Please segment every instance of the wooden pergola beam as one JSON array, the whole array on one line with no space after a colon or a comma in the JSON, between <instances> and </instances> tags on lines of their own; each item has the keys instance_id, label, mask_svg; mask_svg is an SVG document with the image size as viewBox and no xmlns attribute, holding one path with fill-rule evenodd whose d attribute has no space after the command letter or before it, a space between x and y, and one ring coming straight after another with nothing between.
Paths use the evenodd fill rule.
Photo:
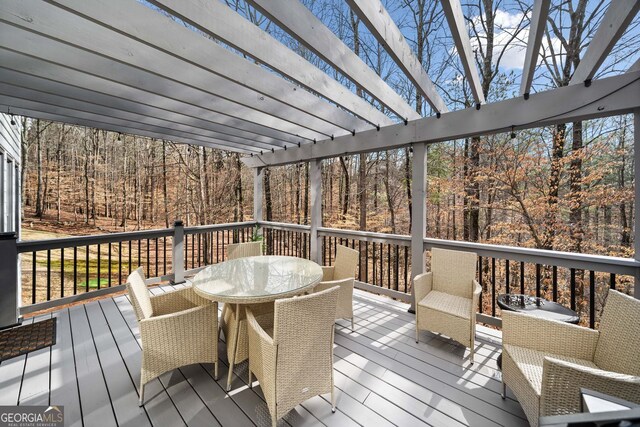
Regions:
<instances>
[{"instance_id":1,"label":"wooden pergola beam","mask_svg":"<svg viewBox=\"0 0 640 427\"><path fill-rule=\"evenodd\" d=\"M421 60L417 58L398 27L383 5L380 0L347 0L348 4L400 68L415 86L417 91L421 94L436 112L447 113L448 109L442 97L438 94L437 89L422 65Z\"/></svg>"},{"instance_id":2,"label":"wooden pergola beam","mask_svg":"<svg viewBox=\"0 0 640 427\"><path fill-rule=\"evenodd\" d=\"M477 105L479 105L485 102L479 75L474 59L471 45L461 5L459 0L442 0L442 6L452 34L453 39L468 81L472 94Z\"/></svg>"},{"instance_id":3,"label":"wooden pergola beam","mask_svg":"<svg viewBox=\"0 0 640 427\"><path fill-rule=\"evenodd\" d=\"M393 124L392 120L368 102L354 93L301 56L297 54L256 25L244 18L224 3L217 1L204 2L195 0L150 0L154 4L213 37L220 40L275 70L374 125L383 126Z\"/></svg>"},{"instance_id":4,"label":"wooden pergola beam","mask_svg":"<svg viewBox=\"0 0 640 427\"><path fill-rule=\"evenodd\" d=\"M586 52L581 60L568 85L580 84L586 82L590 82L608 55L640 9L640 0L616 0L610 2L609 6L593 38L590 42Z\"/></svg>"},{"instance_id":5,"label":"wooden pergola beam","mask_svg":"<svg viewBox=\"0 0 640 427\"><path fill-rule=\"evenodd\" d=\"M533 6L532 15L529 28L529 33L525 61L522 73L520 91L520 96L528 96L530 91L541 47L542 39L545 33L546 22L548 17L551 0L535 0Z\"/></svg>"},{"instance_id":6,"label":"wooden pergola beam","mask_svg":"<svg viewBox=\"0 0 640 427\"><path fill-rule=\"evenodd\" d=\"M415 110L328 28L305 6L297 0L246 0L302 44L375 98L401 118L411 120L417 119L420 117Z\"/></svg>"},{"instance_id":7,"label":"wooden pergola beam","mask_svg":"<svg viewBox=\"0 0 640 427\"><path fill-rule=\"evenodd\" d=\"M513 129L528 129L575 121L586 120L628 113L640 107L640 71L594 81L588 89L581 86L568 86L532 94L528 100L520 97L483 105L480 110L470 108L455 111L442 115L440 119L433 117L426 117L407 124L397 124L380 129L330 140L326 140L296 148L244 159L245 163L250 167L272 166L361 153L388 150L423 142L432 143L507 132Z\"/></svg>"}]
</instances>

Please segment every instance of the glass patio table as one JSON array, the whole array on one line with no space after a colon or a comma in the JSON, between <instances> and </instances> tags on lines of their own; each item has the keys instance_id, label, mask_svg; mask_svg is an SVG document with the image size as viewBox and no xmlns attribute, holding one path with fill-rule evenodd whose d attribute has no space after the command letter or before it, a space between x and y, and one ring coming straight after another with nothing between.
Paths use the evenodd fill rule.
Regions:
<instances>
[{"instance_id":1,"label":"glass patio table","mask_svg":"<svg viewBox=\"0 0 640 427\"><path fill-rule=\"evenodd\" d=\"M239 317L242 309L244 315L245 305L271 302L277 299L299 295L310 290L322 280L322 268L314 262L301 258L285 256L254 256L231 260L208 266L196 274L193 278L187 279L193 286L195 292L199 295L210 300L227 304L234 304ZM232 346L227 385L227 391L230 387L237 350L240 322L236 321L235 339Z\"/></svg>"}]
</instances>

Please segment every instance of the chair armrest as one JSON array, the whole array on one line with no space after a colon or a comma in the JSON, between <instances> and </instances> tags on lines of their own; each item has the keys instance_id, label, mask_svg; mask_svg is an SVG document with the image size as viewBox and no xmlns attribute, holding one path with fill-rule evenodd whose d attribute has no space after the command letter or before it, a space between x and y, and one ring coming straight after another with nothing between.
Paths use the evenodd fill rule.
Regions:
<instances>
[{"instance_id":1,"label":"chair armrest","mask_svg":"<svg viewBox=\"0 0 640 427\"><path fill-rule=\"evenodd\" d=\"M473 285L472 304L471 309L472 319L476 320L474 315L478 309L480 295L482 292L482 288L480 284L474 279L473 281Z\"/></svg>"},{"instance_id":2,"label":"chair armrest","mask_svg":"<svg viewBox=\"0 0 640 427\"><path fill-rule=\"evenodd\" d=\"M433 277L432 272L427 272L416 276L413 281L415 302L416 306L432 289L433 281Z\"/></svg>"},{"instance_id":3,"label":"chair armrest","mask_svg":"<svg viewBox=\"0 0 640 427\"><path fill-rule=\"evenodd\" d=\"M159 316L190 309L196 306L199 306L211 304L212 302L196 294L192 287L187 287L162 294L156 295L150 297L154 315Z\"/></svg>"},{"instance_id":4,"label":"chair armrest","mask_svg":"<svg viewBox=\"0 0 640 427\"><path fill-rule=\"evenodd\" d=\"M147 319L143 319L139 322L141 338L144 346L149 346L150 342L155 347L168 346L172 348L183 346L193 346L200 336L206 335L208 326L211 329L207 332L212 332L214 338L217 333L218 316L216 304L210 304L205 306L197 306L186 310L168 314L156 316ZM199 343L206 345L211 345L211 343ZM190 347L182 347L186 350Z\"/></svg>"},{"instance_id":5,"label":"chair armrest","mask_svg":"<svg viewBox=\"0 0 640 427\"><path fill-rule=\"evenodd\" d=\"M594 356L599 334L598 331L558 321L546 319L520 313L503 310L502 314L503 346L507 344L530 349L574 358L592 361Z\"/></svg>"},{"instance_id":6,"label":"chair armrest","mask_svg":"<svg viewBox=\"0 0 640 427\"><path fill-rule=\"evenodd\" d=\"M324 282L333 280L334 270L334 266L322 266L323 277L322 280Z\"/></svg>"},{"instance_id":7,"label":"chair armrest","mask_svg":"<svg viewBox=\"0 0 640 427\"><path fill-rule=\"evenodd\" d=\"M314 292L322 291L337 286L341 287L346 287L350 286L352 290L355 278L346 278L344 279L327 281L323 281L317 284L314 288Z\"/></svg>"},{"instance_id":8,"label":"chair armrest","mask_svg":"<svg viewBox=\"0 0 640 427\"><path fill-rule=\"evenodd\" d=\"M541 416L581 412L581 399L580 388L587 388L613 397L640 404L640 377L617 373L580 365L548 357L544 359L541 398Z\"/></svg>"}]
</instances>

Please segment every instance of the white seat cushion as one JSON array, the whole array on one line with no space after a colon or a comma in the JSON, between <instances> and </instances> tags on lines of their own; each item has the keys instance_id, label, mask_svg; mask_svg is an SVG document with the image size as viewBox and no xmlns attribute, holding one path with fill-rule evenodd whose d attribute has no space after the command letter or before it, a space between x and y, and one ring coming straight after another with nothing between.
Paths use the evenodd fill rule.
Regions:
<instances>
[{"instance_id":1,"label":"white seat cushion","mask_svg":"<svg viewBox=\"0 0 640 427\"><path fill-rule=\"evenodd\" d=\"M549 357L592 368L598 367L591 361L573 358L511 345L505 344L502 350L507 353L515 363L524 376L528 381L535 392L539 397L541 394L544 357Z\"/></svg>"},{"instance_id":2,"label":"white seat cushion","mask_svg":"<svg viewBox=\"0 0 640 427\"><path fill-rule=\"evenodd\" d=\"M437 291L431 291L419 302L418 306L431 309L465 319L469 319L471 316L472 299L466 298Z\"/></svg>"}]
</instances>

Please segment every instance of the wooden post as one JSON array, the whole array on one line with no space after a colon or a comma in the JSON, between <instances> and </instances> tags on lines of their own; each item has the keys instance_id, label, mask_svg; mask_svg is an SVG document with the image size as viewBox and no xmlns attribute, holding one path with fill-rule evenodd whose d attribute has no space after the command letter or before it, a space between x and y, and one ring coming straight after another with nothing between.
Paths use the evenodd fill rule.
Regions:
<instances>
[{"instance_id":1,"label":"wooden post","mask_svg":"<svg viewBox=\"0 0 640 427\"><path fill-rule=\"evenodd\" d=\"M184 223L180 220L176 220L174 223L174 229L172 253L172 265L174 277L172 283L175 284L184 283L185 279L184 260Z\"/></svg>"},{"instance_id":2,"label":"wooden post","mask_svg":"<svg viewBox=\"0 0 640 427\"><path fill-rule=\"evenodd\" d=\"M634 113L634 257L636 261L640 261L640 176L640 110L635 110ZM640 300L640 269L637 269L635 274L634 287L634 297Z\"/></svg>"},{"instance_id":3,"label":"wooden post","mask_svg":"<svg viewBox=\"0 0 640 427\"><path fill-rule=\"evenodd\" d=\"M412 177L412 219L411 242L411 273L412 279L425 271L424 240L426 236L426 207L427 177L427 146L425 143L413 144ZM409 312L413 313L415 309L415 301L412 297L412 302ZM412 288L412 295L414 295L413 286Z\"/></svg>"},{"instance_id":4,"label":"wooden post","mask_svg":"<svg viewBox=\"0 0 640 427\"><path fill-rule=\"evenodd\" d=\"M3 296L0 299L0 329L13 326L19 323L19 301L20 289L18 278L18 264L17 241L16 235L13 231L6 233L0 233L0 263L0 293Z\"/></svg>"},{"instance_id":5,"label":"wooden post","mask_svg":"<svg viewBox=\"0 0 640 427\"><path fill-rule=\"evenodd\" d=\"M310 249L311 260L319 264L322 264L322 241L318 235L318 228L322 226L322 174L321 172L322 160L315 159L310 161L309 175L310 189L310 203L311 207L310 214L310 235L311 245Z\"/></svg>"}]
</instances>

